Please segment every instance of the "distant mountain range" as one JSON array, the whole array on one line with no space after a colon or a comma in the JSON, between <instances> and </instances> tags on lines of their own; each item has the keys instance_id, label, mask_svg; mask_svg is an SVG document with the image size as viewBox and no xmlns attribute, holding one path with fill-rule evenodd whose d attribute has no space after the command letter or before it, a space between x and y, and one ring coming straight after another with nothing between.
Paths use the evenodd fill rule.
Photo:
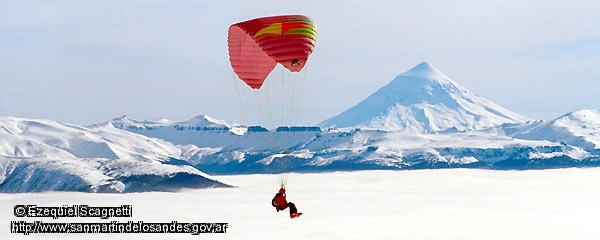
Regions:
<instances>
[{"instance_id":1,"label":"distant mountain range","mask_svg":"<svg viewBox=\"0 0 600 240\"><path fill-rule=\"evenodd\" d=\"M216 181L208 175L191 166L185 161L181 160L182 148L166 141L147 137L116 128L110 125L87 127L65 124L49 120L26 119L9 117L0 117L0 192L72 191L99 192L173 191L184 188L226 187L227 185Z\"/></svg>"},{"instance_id":2,"label":"distant mountain range","mask_svg":"<svg viewBox=\"0 0 600 240\"><path fill-rule=\"evenodd\" d=\"M412 169L462 167L496 169L534 169L581 166L598 166L600 161L600 110L587 109L571 112L551 121L535 121L505 109L468 91L428 63L422 63L400 75L360 103L344 112L315 126L286 126L269 130L260 126L246 126L201 115L184 122L175 122L163 119L153 121L137 120L124 116L87 127L65 124L53 121L4 117L0 117L0 192L67 191L110 192L154 191L172 191L184 188L228 187L207 174L228 174L380 169Z\"/></svg>"},{"instance_id":3,"label":"distant mountain range","mask_svg":"<svg viewBox=\"0 0 600 240\"><path fill-rule=\"evenodd\" d=\"M421 63L405 73L399 75L392 81L352 108L320 124L321 128L307 127L282 128L269 131L260 127L246 127L201 115L188 122L197 122L202 124L191 124L171 123L153 127L128 124L136 121L124 117L111 120L112 125L143 135L168 141L180 145L191 145L199 148L187 151L186 159L197 168L212 174L255 173L286 171L316 171L374 169L400 169L458 167L475 167L497 169L520 169L583 166L596 166L598 157L597 130L600 125L598 110L578 110L551 122L536 121L512 112L470 92L428 63ZM190 126L184 129L178 125ZM557 122L563 123L557 128ZM560 120L566 118L571 121Z\"/></svg>"}]
</instances>

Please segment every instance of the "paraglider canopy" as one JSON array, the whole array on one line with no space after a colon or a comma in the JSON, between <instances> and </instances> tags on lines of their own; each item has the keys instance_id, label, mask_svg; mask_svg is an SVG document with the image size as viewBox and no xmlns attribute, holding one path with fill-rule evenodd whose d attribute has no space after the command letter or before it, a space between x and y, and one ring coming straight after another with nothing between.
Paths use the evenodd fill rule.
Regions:
<instances>
[{"instance_id":1,"label":"paraglider canopy","mask_svg":"<svg viewBox=\"0 0 600 240\"><path fill-rule=\"evenodd\" d=\"M259 18L230 25L228 37L228 44L230 61L234 71L240 79L252 88L257 89L261 87L265 79L278 63L293 72L298 72L302 70L309 56L312 52L316 41L316 26L310 18L302 15L284 15Z\"/></svg>"}]
</instances>

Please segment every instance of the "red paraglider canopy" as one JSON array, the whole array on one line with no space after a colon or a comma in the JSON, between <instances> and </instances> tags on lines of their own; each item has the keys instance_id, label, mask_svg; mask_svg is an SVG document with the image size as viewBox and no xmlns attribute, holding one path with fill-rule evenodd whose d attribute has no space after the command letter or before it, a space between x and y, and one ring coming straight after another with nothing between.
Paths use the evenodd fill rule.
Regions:
<instances>
[{"instance_id":1,"label":"red paraglider canopy","mask_svg":"<svg viewBox=\"0 0 600 240\"><path fill-rule=\"evenodd\" d=\"M228 42L230 61L235 73L242 80L252 88L257 89L261 87L265 79L278 63L293 72L297 72L301 71L305 64L314 47L316 39L316 27L310 18L302 15L288 15L284 16L276 16L260 18L234 24L229 27Z\"/></svg>"}]
</instances>

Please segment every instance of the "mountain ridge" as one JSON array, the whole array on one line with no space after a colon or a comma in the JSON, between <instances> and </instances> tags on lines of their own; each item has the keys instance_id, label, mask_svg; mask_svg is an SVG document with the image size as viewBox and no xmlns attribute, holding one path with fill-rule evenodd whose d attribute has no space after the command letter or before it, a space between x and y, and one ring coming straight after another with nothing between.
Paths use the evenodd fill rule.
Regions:
<instances>
[{"instance_id":1,"label":"mountain ridge","mask_svg":"<svg viewBox=\"0 0 600 240\"><path fill-rule=\"evenodd\" d=\"M582 109L570 112L550 121L544 122L540 122L526 130L512 135L519 138L535 140L541 139L562 142L572 145L579 146L589 151L596 152L600 152L600 109Z\"/></svg>"},{"instance_id":2,"label":"mountain ridge","mask_svg":"<svg viewBox=\"0 0 600 240\"><path fill-rule=\"evenodd\" d=\"M110 124L100 125L91 128L42 119L30 119L11 117L0 117L0 188L0 192L66 191L103 192L168 191L172 191L182 188L222 187L229 186L215 180L207 174L193 167L185 161L181 160L182 148L160 139L153 139L116 128Z\"/></svg>"},{"instance_id":3,"label":"mountain ridge","mask_svg":"<svg viewBox=\"0 0 600 240\"><path fill-rule=\"evenodd\" d=\"M61 123L52 120L0 117L0 192L71 191L97 192L175 191L184 188L228 187L208 174L226 174L336 171L382 169L482 168L487 169L535 169L600 166L600 109L584 109L571 112L550 121L534 121L509 111L466 90L428 63L423 63L400 75L369 97L375 107L362 105L355 113L364 114L366 109L385 114L377 120L377 114L365 114L367 120L346 128L288 127L272 130L256 126L249 127L201 114L185 121L175 122L167 119L139 120L124 116L87 127Z\"/></svg>"}]
</instances>

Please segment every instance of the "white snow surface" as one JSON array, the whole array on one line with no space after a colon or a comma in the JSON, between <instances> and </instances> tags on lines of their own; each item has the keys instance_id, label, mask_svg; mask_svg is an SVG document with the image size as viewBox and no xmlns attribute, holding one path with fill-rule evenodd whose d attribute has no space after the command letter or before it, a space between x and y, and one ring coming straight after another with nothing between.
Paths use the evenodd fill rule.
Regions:
<instances>
[{"instance_id":1,"label":"white snow surface","mask_svg":"<svg viewBox=\"0 0 600 240\"><path fill-rule=\"evenodd\" d=\"M597 206L600 201L600 168L566 169L523 171L500 171L460 169L400 171L368 171L307 174L289 174L287 188L288 200L294 202L303 214L299 219L289 219L287 212L276 212L269 202L278 189L278 175L248 175L220 176L219 180L239 187L231 188L188 190L175 193L152 192L148 193L106 194L63 192L0 194L0 205L3 209L0 220L5 226L0 231L2 239L175 239L341 239L482 240L528 240L532 239L559 240L569 239L586 240L600 239L596 220L600 210ZM9 221L78 222L95 222L126 221L197 223L228 223L227 233L209 233L194 235L183 233L127 234L34 234L26 235L9 232ZM20 218L13 216L14 205L62 206L67 205L111 206L132 205L134 217L101 219L97 218Z\"/></svg>"},{"instance_id":2,"label":"white snow surface","mask_svg":"<svg viewBox=\"0 0 600 240\"><path fill-rule=\"evenodd\" d=\"M427 62L423 62L406 72L399 75L392 81L353 107L334 117L317 124L322 127L379 129L389 131L434 132L449 130L479 130L507 123L522 123L530 120L530 119L510 111L469 91L445 75Z\"/></svg>"},{"instance_id":3,"label":"white snow surface","mask_svg":"<svg viewBox=\"0 0 600 240\"><path fill-rule=\"evenodd\" d=\"M435 162L445 162L455 165L479 162L492 163L518 158L523 159L548 159L565 156L577 160L589 158L592 154L576 145L564 145L559 142L540 139L520 139L507 134L503 130L488 129L484 131L446 132L424 133L404 131L362 130L343 131L333 130L329 131L267 132L256 132L252 131L239 135L226 131L165 128L141 128L128 130L150 137L162 139L179 145L183 150L184 159L202 169L206 165L237 163L241 164L239 168L228 165L222 165L224 169L217 171L221 173L235 173L235 171L244 171L249 164L259 168L281 158L293 158L290 167L301 167L316 166L326 169L330 164L359 158L361 163L355 163L355 169L361 169L360 164L370 163L382 166L403 168L423 163L423 159ZM267 155L255 164L246 161L247 156L254 155ZM526 130L529 123L522 123L520 127ZM354 170L349 164L347 170Z\"/></svg>"},{"instance_id":4,"label":"white snow surface","mask_svg":"<svg viewBox=\"0 0 600 240\"><path fill-rule=\"evenodd\" d=\"M582 109L568 113L551 121L545 122L538 122L519 131L515 134L512 135L519 138L537 140L541 139L558 142L563 142L572 145L581 147L589 151L596 151L600 150L600 109Z\"/></svg>"},{"instance_id":5,"label":"white snow surface","mask_svg":"<svg viewBox=\"0 0 600 240\"><path fill-rule=\"evenodd\" d=\"M124 129L131 129L135 130L165 128L175 128L181 130L189 129L194 130L227 130L238 135L243 135L248 129L236 123L211 117L206 115L199 115L188 120L179 122L175 122L165 119L161 119L154 121L142 120L138 120L125 116L113 119L105 124L111 124L117 128Z\"/></svg>"},{"instance_id":6,"label":"white snow surface","mask_svg":"<svg viewBox=\"0 0 600 240\"><path fill-rule=\"evenodd\" d=\"M101 191L120 192L125 189L124 183L116 179L123 177L144 175L165 176L172 176L179 173L185 173L212 180L210 176L191 166L166 164L164 162L182 158L182 148L163 140L150 138L113 127L111 124L97 125L93 127L84 127L56 122L51 120L18 118L12 117L0 117L0 184L2 192L47 191L55 190L82 191Z\"/></svg>"},{"instance_id":7,"label":"white snow surface","mask_svg":"<svg viewBox=\"0 0 600 240\"><path fill-rule=\"evenodd\" d=\"M9 157L20 157L75 158L94 158L123 159L149 162L165 160L171 158L178 158L181 154L181 149L169 142L159 139L153 139L116 128L109 124L98 125L91 127L85 127L57 122L51 120L8 117L0 117L0 152L0 156Z\"/></svg>"},{"instance_id":8,"label":"white snow surface","mask_svg":"<svg viewBox=\"0 0 600 240\"><path fill-rule=\"evenodd\" d=\"M163 119L163 118L155 120L138 120L131 118L126 115L117 118L115 118L110 121L115 127L123 129L123 128L130 127L134 127L139 128L148 127L152 128L166 126L172 124L172 121L167 119Z\"/></svg>"}]
</instances>

